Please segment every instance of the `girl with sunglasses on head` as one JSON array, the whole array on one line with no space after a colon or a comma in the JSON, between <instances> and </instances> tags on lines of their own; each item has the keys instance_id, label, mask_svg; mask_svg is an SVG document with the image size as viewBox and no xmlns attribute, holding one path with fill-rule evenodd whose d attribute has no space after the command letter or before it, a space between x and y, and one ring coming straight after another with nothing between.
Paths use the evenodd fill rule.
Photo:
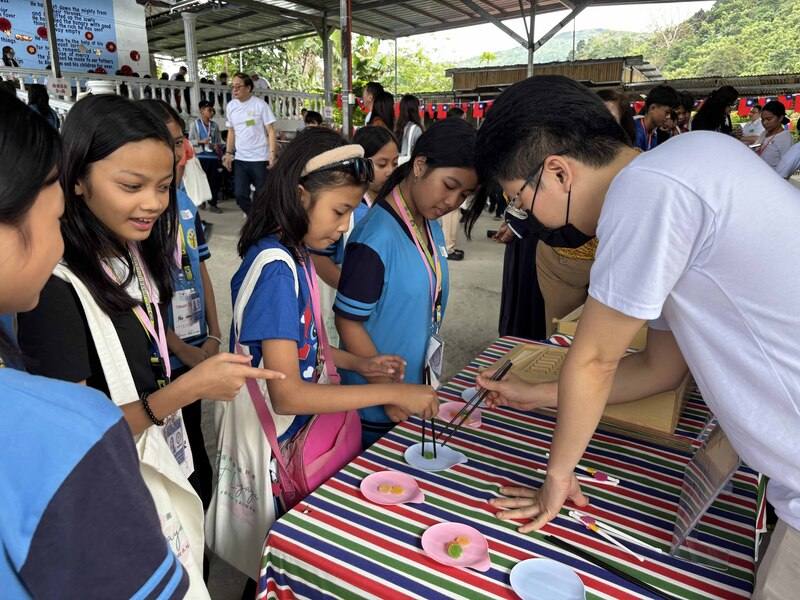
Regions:
<instances>
[{"instance_id":1,"label":"girl with sunglasses on head","mask_svg":"<svg viewBox=\"0 0 800 600\"><path fill-rule=\"evenodd\" d=\"M254 391L248 386L251 398L239 399L224 410L247 411L255 404L269 407L277 439L286 462L295 459L292 448L298 449L318 415L336 413L375 406L392 406L405 413L431 418L437 412L438 400L430 387L392 384L358 388L321 384L338 382L337 369L347 369L367 377L383 377L387 382L403 378L404 364L398 356L361 357L329 346L321 320L316 272L308 251L324 249L336 242L349 227L351 212L358 206L372 176L372 164L363 158L363 147L349 144L335 132L321 128L309 128L301 132L282 152L264 189L257 194L237 246L243 262L231 281L234 321L231 339L259 365L286 373L286 380L268 382L265 390ZM335 441L355 449L336 469L352 459L360 448L360 430L356 415L347 438ZM258 437L265 417L238 420L231 428L252 427ZM259 530L253 540L240 540L239 547L252 543L252 559L256 561L265 530ZM225 529L217 512L215 531ZM265 472L269 465L256 465L251 467ZM261 514L271 511L270 505L260 507ZM257 574L255 562L247 571ZM221 438L231 432L222 431Z\"/></svg>"},{"instance_id":2,"label":"girl with sunglasses on head","mask_svg":"<svg viewBox=\"0 0 800 600\"><path fill-rule=\"evenodd\" d=\"M162 307L172 298L177 236L174 141L164 124L132 101L114 95L90 96L74 105L63 126L64 152L61 180L67 201L61 227L64 238L64 259L44 287L38 308L19 316L19 341L30 361L32 372L84 384L107 393L122 410L132 434L136 436L142 472L162 519L163 531L189 573L192 597L207 597L201 570L204 543L202 504L187 480L193 469L180 409L198 399L231 400L248 377L271 377L280 375L251 367L246 359L228 353L214 356L172 382Z\"/></svg>"},{"instance_id":3,"label":"girl with sunglasses on head","mask_svg":"<svg viewBox=\"0 0 800 600\"><path fill-rule=\"evenodd\" d=\"M381 189L393 171L398 167L399 147L396 139L390 131L383 127L375 126L366 126L358 129L353 139L354 143L364 148L364 158L369 159L372 164L373 176L357 207L351 214L350 226L337 242L321 252L312 251L311 256L322 283L321 290L324 318L329 338L338 342L338 333L335 327L332 308L341 271L346 243L355 227L367 213Z\"/></svg>"},{"instance_id":4,"label":"girl with sunglasses on head","mask_svg":"<svg viewBox=\"0 0 800 600\"><path fill-rule=\"evenodd\" d=\"M149 583L165 598L184 598L189 582L185 571L166 544L149 492L139 473L136 451L122 412L94 389L25 373L19 350L4 331L0 331L0 437L3 441L3 457L0 466L0 544L5 550L5 560L0 561L0 589L4 598L132 597ZM46 121L13 96L0 96L0 248L4 259L0 263L0 313L31 310L64 250L59 221L64 209L64 197L59 181L61 145L58 134Z\"/></svg>"},{"instance_id":5,"label":"girl with sunglasses on head","mask_svg":"<svg viewBox=\"0 0 800 600\"><path fill-rule=\"evenodd\" d=\"M337 325L344 349L365 359L384 352L400 355L407 363L405 381L419 384L426 383L435 384L441 372L442 347L440 328L448 298L448 279L447 256L443 234L437 219L457 209L478 185L473 160L476 133L473 127L461 119L450 119L433 125L417 141L410 161L393 171L378 195L374 206L356 228L349 240L334 308ZM378 406L362 410L362 443L366 447L372 444L396 423L407 418L410 413L397 406ZM371 377L350 370L343 372L343 382L350 384L385 381L383 377Z\"/></svg>"}]
</instances>

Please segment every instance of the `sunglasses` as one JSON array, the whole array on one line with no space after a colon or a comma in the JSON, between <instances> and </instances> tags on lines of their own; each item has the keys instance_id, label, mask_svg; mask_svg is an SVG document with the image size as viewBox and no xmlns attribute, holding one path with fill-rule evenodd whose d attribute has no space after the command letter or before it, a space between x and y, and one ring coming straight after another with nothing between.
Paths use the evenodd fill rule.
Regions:
<instances>
[{"instance_id":1,"label":"sunglasses","mask_svg":"<svg viewBox=\"0 0 800 600\"><path fill-rule=\"evenodd\" d=\"M320 168L306 174L303 179L315 174L327 171L336 171L348 173L360 184L370 183L374 178L374 168L371 160L361 157L356 157L347 159Z\"/></svg>"}]
</instances>

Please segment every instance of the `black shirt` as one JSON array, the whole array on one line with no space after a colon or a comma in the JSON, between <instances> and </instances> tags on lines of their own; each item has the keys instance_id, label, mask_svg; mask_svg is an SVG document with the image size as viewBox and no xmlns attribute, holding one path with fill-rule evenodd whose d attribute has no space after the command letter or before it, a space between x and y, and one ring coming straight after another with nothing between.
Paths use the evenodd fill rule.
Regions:
<instances>
[{"instance_id":1,"label":"black shirt","mask_svg":"<svg viewBox=\"0 0 800 600\"><path fill-rule=\"evenodd\" d=\"M33 311L18 314L18 332L19 344L31 373L73 382L86 381L87 385L108 395L109 391L83 309L76 293L70 284L55 276L51 276L41 293L39 304ZM155 375L150 363L152 347L149 337L132 310L117 314L109 315L119 338L138 393L153 392L158 388Z\"/></svg>"}]
</instances>

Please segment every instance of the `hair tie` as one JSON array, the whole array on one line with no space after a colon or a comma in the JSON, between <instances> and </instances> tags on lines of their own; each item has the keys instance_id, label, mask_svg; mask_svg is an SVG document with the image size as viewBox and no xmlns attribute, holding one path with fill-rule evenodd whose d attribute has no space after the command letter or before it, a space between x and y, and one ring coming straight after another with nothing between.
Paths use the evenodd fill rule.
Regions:
<instances>
[{"instance_id":1,"label":"hair tie","mask_svg":"<svg viewBox=\"0 0 800 600\"><path fill-rule=\"evenodd\" d=\"M300 177L304 177L317 170L352 158L363 158L364 154L364 149L361 145L355 144L351 144L332 149L324 152L312 158L305 166Z\"/></svg>"}]
</instances>

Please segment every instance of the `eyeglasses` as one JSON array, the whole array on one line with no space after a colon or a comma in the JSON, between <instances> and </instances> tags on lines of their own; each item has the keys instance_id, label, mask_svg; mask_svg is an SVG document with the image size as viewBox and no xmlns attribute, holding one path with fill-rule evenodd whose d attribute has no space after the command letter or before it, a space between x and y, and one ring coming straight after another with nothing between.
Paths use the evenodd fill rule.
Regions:
<instances>
[{"instance_id":1,"label":"eyeglasses","mask_svg":"<svg viewBox=\"0 0 800 600\"><path fill-rule=\"evenodd\" d=\"M246 87L248 87L242 84L234 84L231 86L232 90L237 90Z\"/></svg>"},{"instance_id":2,"label":"eyeglasses","mask_svg":"<svg viewBox=\"0 0 800 600\"><path fill-rule=\"evenodd\" d=\"M322 167L306 174L303 179L315 174L327 171L338 171L348 173L360 184L364 184L373 181L374 177L374 168L371 160L360 157L355 157Z\"/></svg>"},{"instance_id":3,"label":"eyeglasses","mask_svg":"<svg viewBox=\"0 0 800 600\"><path fill-rule=\"evenodd\" d=\"M547 155L543 160L531 173L525 180L523 184L516 194L510 199L504 194L507 204L515 207L521 195L528 186L536 179L536 175L540 173L536 186L537 191L541 180L541 176L540 172L543 168L544 162L551 156L565 156L569 151L563 150ZM534 195L535 197L536 192L535 190Z\"/></svg>"}]
</instances>

